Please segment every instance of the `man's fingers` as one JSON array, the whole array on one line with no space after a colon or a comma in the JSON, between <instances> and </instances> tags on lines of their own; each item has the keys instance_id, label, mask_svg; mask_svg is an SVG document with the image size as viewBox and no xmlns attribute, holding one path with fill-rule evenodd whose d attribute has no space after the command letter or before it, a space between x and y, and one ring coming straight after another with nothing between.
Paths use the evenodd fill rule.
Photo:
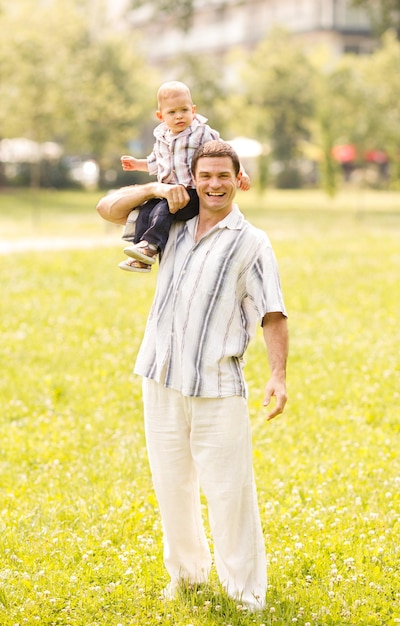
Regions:
<instances>
[{"instance_id":1,"label":"man's fingers","mask_svg":"<svg viewBox=\"0 0 400 626\"><path fill-rule=\"evenodd\" d=\"M283 412L287 399L286 393L281 393L277 394L272 390L267 389L264 399L263 405L267 406L270 404L272 397L276 397L276 403L274 408L268 413L267 417L267 421L271 420Z\"/></svg>"},{"instance_id":2,"label":"man's fingers","mask_svg":"<svg viewBox=\"0 0 400 626\"><path fill-rule=\"evenodd\" d=\"M269 413L268 414L266 419L269 421L273 419L277 416L281 414L283 412L283 408L279 407L276 406L274 410L273 410Z\"/></svg>"},{"instance_id":3,"label":"man's fingers","mask_svg":"<svg viewBox=\"0 0 400 626\"><path fill-rule=\"evenodd\" d=\"M190 199L189 195L186 189L182 185L173 186L168 192L167 197L170 213L175 213L182 208L186 206Z\"/></svg>"}]
</instances>

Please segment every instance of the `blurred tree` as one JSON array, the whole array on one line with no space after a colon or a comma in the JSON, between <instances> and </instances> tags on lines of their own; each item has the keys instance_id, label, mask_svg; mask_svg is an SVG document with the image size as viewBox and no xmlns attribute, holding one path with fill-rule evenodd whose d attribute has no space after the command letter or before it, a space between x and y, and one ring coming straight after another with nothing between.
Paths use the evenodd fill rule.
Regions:
<instances>
[{"instance_id":1,"label":"blurred tree","mask_svg":"<svg viewBox=\"0 0 400 626\"><path fill-rule=\"evenodd\" d=\"M4 7L0 20L2 36L0 40L0 77L2 88L2 96L0 100L0 113L1 135L8 137L26 137L37 142L54 139L57 134L63 92L59 86L60 78L69 59L66 53L65 39L71 35L71 23L65 15L64 27L61 31L54 20L54 11L49 10L47 17L39 6L33 13L30 5L23 0L10 8ZM35 163L32 167L32 184L36 186L39 173Z\"/></svg>"},{"instance_id":2,"label":"blurred tree","mask_svg":"<svg viewBox=\"0 0 400 626\"><path fill-rule=\"evenodd\" d=\"M64 109L64 118L63 139L70 151L89 154L101 161L112 155L126 151L129 141L139 137L142 125L147 122L148 111L154 107L154 96L156 84L151 72L133 53L133 48L118 37L112 36L105 36L87 45L78 46L74 53L79 59L79 63L72 63L65 73L65 82L68 86L63 103Z\"/></svg>"},{"instance_id":3,"label":"blurred tree","mask_svg":"<svg viewBox=\"0 0 400 626\"><path fill-rule=\"evenodd\" d=\"M369 115L370 122L367 131L368 141L367 150L386 151L389 162L389 174L392 187L400 190L400 83L399 79L400 61L400 44L393 31L389 31L382 37L382 45L374 54L367 58L364 67L364 82L368 87L368 101L366 105Z\"/></svg>"},{"instance_id":4,"label":"blurred tree","mask_svg":"<svg viewBox=\"0 0 400 626\"><path fill-rule=\"evenodd\" d=\"M333 154L333 149L336 138L336 132L335 127L338 119L332 107L332 101L329 97L330 92L328 83L321 78L317 87L318 94L315 105L315 117L310 123L311 136L310 141L300 141L300 147L305 157L310 159L316 162L319 170L322 187L327 194L332 197L336 194L338 187L338 178L339 168Z\"/></svg>"},{"instance_id":5,"label":"blurred tree","mask_svg":"<svg viewBox=\"0 0 400 626\"><path fill-rule=\"evenodd\" d=\"M365 87L360 68L363 58L349 55L342 57L332 66L324 52L318 51L312 58L315 70L314 79L314 116L310 122L311 140L319 166L322 186L329 196L334 196L337 190L338 182L339 165L334 155L335 146L353 144L361 149L361 153L364 149L365 130L368 125L365 108ZM348 166L345 162L343 170Z\"/></svg>"},{"instance_id":6,"label":"blurred tree","mask_svg":"<svg viewBox=\"0 0 400 626\"><path fill-rule=\"evenodd\" d=\"M298 186L300 182L297 161L300 155L298 147L300 141L309 139L309 121L313 114L313 68L307 57L300 47L295 45L287 32L279 29L271 33L248 57L243 77L246 93L238 116L249 130L249 135L256 138L262 143L269 143L271 148L271 158L280 169L277 176L277 185L284 187ZM241 105L238 100L236 106Z\"/></svg>"},{"instance_id":7,"label":"blurred tree","mask_svg":"<svg viewBox=\"0 0 400 626\"><path fill-rule=\"evenodd\" d=\"M178 27L184 31L188 31L191 28L194 11L194 6L195 0L154 0L150 2L147 0L132 0L132 8L136 8L145 5L150 6L154 13L158 15L163 14L174 18Z\"/></svg>"},{"instance_id":8,"label":"blurred tree","mask_svg":"<svg viewBox=\"0 0 400 626\"><path fill-rule=\"evenodd\" d=\"M400 35L400 0L379 0L378 2L375 0L352 0L352 4L357 7L363 7L369 15L373 28L378 35L381 35L389 29L395 29L398 38Z\"/></svg>"},{"instance_id":9,"label":"blurred tree","mask_svg":"<svg viewBox=\"0 0 400 626\"><path fill-rule=\"evenodd\" d=\"M181 80L189 86L192 94L193 100L197 107L197 111L208 118L208 123L219 131L223 135L226 128L225 117L222 113L221 103L225 102L226 93L224 87L223 72L223 68L222 64L218 64L213 60L203 55L184 54L172 59L169 68L169 73L175 76L177 80ZM210 64L213 63L213 71L210 73Z\"/></svg>"},{"instance_id":10,"label":"blurred tree","mask_svg":"<svg viewBox=\"0 0 400 626\"><path fill-rule=\"evenodd\" d=\"M29 0L20 0L0 13L0 25L2 36L0 42L0 79L2 87L2 96L0 100L0 135L4 137L24 136L38 142L55 140L63 144L67 151L89 155L101 161L113 152L125 151L129 140L138 135L141 122L148 117L149 104L154 96L152 76L143 61L135 55L134 43L121 35L112 37L103 30L93 29L93 23L78 1L69 3L67 11L64 3L59 0L50 3L39 3L33 12Z\"/></svg>"},{"instance_id":11,"label":"blurred tree","mask_svg":"<svg viewBox=\"0 0 400 626\"><path fill-rule=\"evenodd\" d=\"M349 163L344 152L342 167L345 173L356 166L365 173L365 163L368 158L375 158L383 165L387 157L390 166L389 173L392 186L398 188L400 179L400 82L394 78L398 76L400 65L400 44L393 32L389 31L382 39L380 48L370 55L361 56L353 55L345 55L327 70L323 63L317 68L316 85L315 115L310 126L314 143L321 151L322 158L321 162L327 188L334 194L336 187L334 165L332 154L334 149L340 146L349 146ZM354 159L350 153L352 149L355 154Z\"/></svg>"}]
</instances>

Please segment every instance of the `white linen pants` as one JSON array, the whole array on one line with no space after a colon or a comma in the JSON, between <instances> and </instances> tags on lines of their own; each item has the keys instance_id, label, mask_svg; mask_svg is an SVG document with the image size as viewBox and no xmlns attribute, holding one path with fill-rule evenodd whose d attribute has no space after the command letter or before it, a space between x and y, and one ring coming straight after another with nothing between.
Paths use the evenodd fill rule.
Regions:
<instances>
[{"instance_id":1,"label":"white linen pants","mask_svg":"<svg viewBox=\"0 0 400 626\"><path fill-rule=\"evenodd\" d=\"M228 595L256 609L264 608L267 583L265 548L262 532L253 473L251 433L246 399L238 396L223 398L198 398L188 397L144 377L143 390L146 440L154 486L161 514L164 534L164 562L171 579L170 588L176 587L180 581L203 582L207 580L211 566L211 555L204 529L201 511L199 486L207 498L210 527L214 544L214 556L218 576Z\"/></svg>"}]
</instances>

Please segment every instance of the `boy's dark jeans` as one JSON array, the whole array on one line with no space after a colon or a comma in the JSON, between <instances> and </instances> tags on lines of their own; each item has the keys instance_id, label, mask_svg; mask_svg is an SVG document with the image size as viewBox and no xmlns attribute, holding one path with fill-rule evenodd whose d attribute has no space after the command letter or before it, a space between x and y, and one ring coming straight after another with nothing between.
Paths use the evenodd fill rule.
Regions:
<instances>
[{"instance_id":1,"label":"boy's dark jeans","mask_svg":"<svg viewBox=\"0 0 400 626\"><path fill-rule=\"evenodd\" d=\"M189 202L185 207L174 214L170 213L167 200L158 198L149 200L139 207L139 213L136 221L134 243L144 240L158 247L160 252L164 250L168 237L170 227L173 221L185 221L191 219L199 213L199 202L196 190L191 188L187 188L190 198Z\"/></svg>"}]
</instances>

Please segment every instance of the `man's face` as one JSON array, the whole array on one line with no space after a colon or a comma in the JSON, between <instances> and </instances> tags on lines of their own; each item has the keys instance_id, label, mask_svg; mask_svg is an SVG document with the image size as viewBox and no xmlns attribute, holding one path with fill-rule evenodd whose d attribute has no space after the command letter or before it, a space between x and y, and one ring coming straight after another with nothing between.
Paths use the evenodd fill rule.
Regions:
<instances>
[{"instance_id":1,"label":"man's face","mask_svg":"<svg viewBox=\"0 0 400 626\"><path fill-rule=\"evenodd\" d=\"M227 156L221 157L212 157L206 156L200 158L197 163L194 175L195 184L200 202L200 210L217 214L222 218L232 210L232 205L236 192L240 176L236 176L231 158Z\"/></svg>"}]
</instances>

